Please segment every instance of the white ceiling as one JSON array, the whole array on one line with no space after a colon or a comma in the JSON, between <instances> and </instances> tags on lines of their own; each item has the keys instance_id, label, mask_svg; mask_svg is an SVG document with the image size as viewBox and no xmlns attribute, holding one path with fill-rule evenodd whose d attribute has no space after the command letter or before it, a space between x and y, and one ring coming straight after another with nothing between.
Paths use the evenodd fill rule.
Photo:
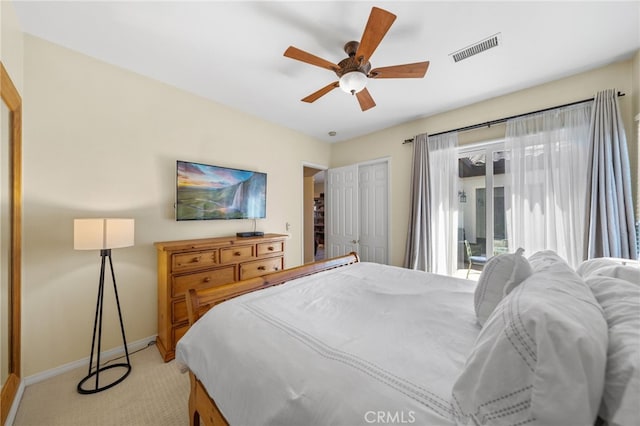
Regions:
<instances>
[{"instance_id":1,"label":"white ceiling","mask_svg":"<svg viewBox=\"0 0 640 426\"><path fill-rule=\"evenodd\" d=\"M38 2L18 0L14 3L22 28L26 32L107 62L142 74L328 142L341 141L381 129L557 79L631 57L640 46L640 1L494 2L304 1L291 2L273 1L172 1ZM351 40L360 40L372 6L381 7L397 15L397 19L371 58L372 67L378 67L429 60L430 66L425 79L370 79L367 87L378 106L362 113L356 99L337 89L309 105L299 100L338 78L330 71L284 57L283 52L291 45L335 63L346 57L342 45ZM455 64L449 54L497 33L501 33L502 45Z\"/></svg>"}]
</instances>

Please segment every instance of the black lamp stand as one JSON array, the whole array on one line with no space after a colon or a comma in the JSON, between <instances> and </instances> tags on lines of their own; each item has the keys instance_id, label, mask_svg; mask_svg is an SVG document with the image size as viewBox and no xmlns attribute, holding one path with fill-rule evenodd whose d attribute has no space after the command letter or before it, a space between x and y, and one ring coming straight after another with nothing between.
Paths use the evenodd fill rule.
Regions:
<instances>
[{"instance_id":1,"label":"black lamp stand","mask_svg":"<svg viewBox=\"0 0 640 426\"><path fill-rule=\"evenodd\" d=\"M123 323L112 262L111 257L111 249L101 249L101 264L100 277L94 326L88 375L79 382L77 386L78 393L83 394L93 394L110 388L123 381L129 375L131 368ZM102 367L100 364L101 342L103 310L105 264L108 257L111 272L120 325L126 358L126 363L117 363ZM106 370L115 368L125 368L124 373L116 380L100 387L99 380L100 373ZM97 346L97 358L95 370L92 365L96 340L96 330L98 331ZM95 377L95 386L88 388L83 387L89 379Z\"/></svg>"}]
</instances>

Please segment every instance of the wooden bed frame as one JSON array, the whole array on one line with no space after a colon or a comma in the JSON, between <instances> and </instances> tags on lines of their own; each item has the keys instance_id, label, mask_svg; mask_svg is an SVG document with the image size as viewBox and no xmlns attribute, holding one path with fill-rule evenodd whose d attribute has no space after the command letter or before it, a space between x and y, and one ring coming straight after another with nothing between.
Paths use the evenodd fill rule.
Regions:
<instances>
[{"instance_id":1,"label":"wooden bed frame","mask_svg":"<svg viewBox=\"0 0 640 426\"><path fill-rule=\"evenodd\" d=\"M190 326L196 322L204 313L218 304L244 294L285 283L294 279L352 264L359 262L358 255L354 252L347 255L303 265L262 276L211 288L198 290L190 289L186 298L189 322ZM228 423L213 400L209 395L202 384L193 373L189 371L190 381L189 414L191 426L205 425L210 426L228 426Z\"/></svg>"}]
</instances>

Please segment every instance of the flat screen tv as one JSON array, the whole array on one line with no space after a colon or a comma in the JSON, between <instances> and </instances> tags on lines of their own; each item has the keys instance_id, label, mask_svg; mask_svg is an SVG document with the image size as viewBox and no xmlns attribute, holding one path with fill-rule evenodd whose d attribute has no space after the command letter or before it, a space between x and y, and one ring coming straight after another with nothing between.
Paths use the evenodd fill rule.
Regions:
<instances>
[{"instance_id":1,"label":"flat screen tv","mask_svg":"<svg viewBox=\"0 0 640 426\"><path fill-rule=\"evenodd\" d=\"M266 200L267 178L266 173L217 166L183 161L177 161L176 219L180 221L193 220L235 219L257 219L266 217Z\"/></svg>"}]
</instances>

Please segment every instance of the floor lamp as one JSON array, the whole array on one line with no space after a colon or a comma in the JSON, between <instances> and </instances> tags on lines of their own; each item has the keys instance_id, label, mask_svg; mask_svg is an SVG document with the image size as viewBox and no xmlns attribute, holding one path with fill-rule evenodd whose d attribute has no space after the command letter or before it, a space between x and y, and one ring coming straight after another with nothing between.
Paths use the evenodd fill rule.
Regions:
<instances>
[{"instance_id":1,"label":"floor lamp","mask_svg":"<svg viewBox=\"0 0 640 426\"><path fill-rule=\"evenodd\" d=\"M88 374L77 384L77 391L81 394L93 394L110 388L123 381L131 371L131 367L120 306L111 256L111 249L133 246L134 242L134 219L95 218L90 219L74 219L74 250L100 250L101 265L97 301ZM126 363L118 363L102 367L100 362L104 291L105 267L108 258L110 268L126 358ZM100 373L113 368L124 368L122 375L105 385L100 386ZM97 359L95 368L92 368L92 364L97 343ZM86 382L95 377L95 386Z\"/></svg>"}]
</instances>

